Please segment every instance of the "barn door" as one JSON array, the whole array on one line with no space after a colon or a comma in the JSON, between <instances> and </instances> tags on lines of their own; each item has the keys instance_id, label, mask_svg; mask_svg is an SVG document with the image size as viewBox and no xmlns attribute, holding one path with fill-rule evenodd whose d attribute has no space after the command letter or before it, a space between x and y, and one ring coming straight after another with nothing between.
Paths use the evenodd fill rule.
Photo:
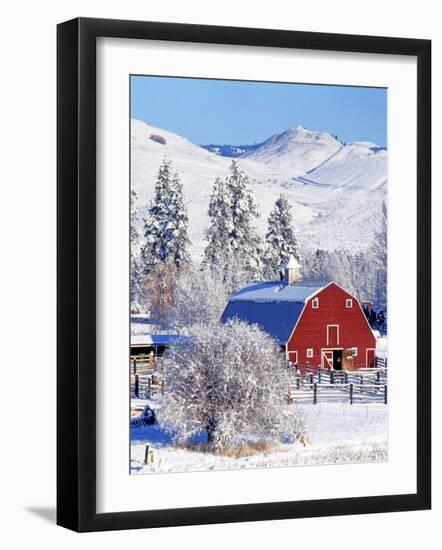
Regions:
<instances>
[{"instance_id":1,"label":"barn door","mask_svg":"<svg viewBox=\"0 0 442 550\"><path fill-rule=\"evenodd\" d=\"M339 344L339 326L337 325L327 325L327 345L331 347L340 345Z\"/></svg>"},{"instance_id":2,"label":"barn door","mask_svg":"<svg viewBox=\"0 0 442 550\"><path fill-rule=\"evenodd\" d=\"M375 366L375 350L370 348L369 347L366 351L366 367L369 368L374 368Z\"/></svg>"},{"instance_id":3,"label":"barn door","mask_svg":"<svg viewBox=\"0 0 442 550\"><path fill-rule=\"evenodd\" d=\"M333 367L333 351L331 350L322 350L321 355L321 367L327 369L332 369Z\"/></svg>"}]
</instances>

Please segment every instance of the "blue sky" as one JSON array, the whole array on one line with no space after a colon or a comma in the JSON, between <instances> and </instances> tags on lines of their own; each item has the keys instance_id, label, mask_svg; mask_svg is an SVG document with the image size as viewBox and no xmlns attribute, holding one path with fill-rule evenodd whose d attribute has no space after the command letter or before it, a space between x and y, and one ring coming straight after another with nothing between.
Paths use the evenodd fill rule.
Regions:
<instances>
[{"instance_id":1,"label":"blue sky","mask_svg":"<svg viewBox=\"0 0 442 550\"><path fill-rule=\"evenodd\" d=\"M139 119L152 125L182 135L195 144L248 144L259 143L276 133L282 132L288 128L301 125L310 130L321 131L337 134L342 141L371 141L381 146L387 146L386 114L387 106L387 89L371 88L217 80L163 77L131 76L131 117Z\"/></svg>"}]
</instances>

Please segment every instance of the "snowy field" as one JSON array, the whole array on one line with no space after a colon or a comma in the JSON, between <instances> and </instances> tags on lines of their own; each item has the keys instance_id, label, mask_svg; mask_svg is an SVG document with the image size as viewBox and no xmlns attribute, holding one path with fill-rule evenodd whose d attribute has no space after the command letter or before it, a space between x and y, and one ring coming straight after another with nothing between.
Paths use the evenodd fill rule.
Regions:
<instances>
[{"instance_id":1,"label":"snowy field","mask_svg":"<svg viewBox=\"0 0 442 550\"><path fill-rule=\"evenodd\" d=\"M131 454L131 473L136 474L235 469L349 463L380 462L387 461L387 429L388 407L382 404L363 404L322 403L315 405L300 405L308 415L310 426L309 441L304 445L300 443L290 444L281 444L270 451L237 458L215 455L210 453L191 450L173 445L169 436L155 425L132 431ZM132 407L142 408L147 402L154 408L160 403L153 401L132 399ZM145 446L148 445L154 461L144 465Z\"/></svg>"}]
</instances>

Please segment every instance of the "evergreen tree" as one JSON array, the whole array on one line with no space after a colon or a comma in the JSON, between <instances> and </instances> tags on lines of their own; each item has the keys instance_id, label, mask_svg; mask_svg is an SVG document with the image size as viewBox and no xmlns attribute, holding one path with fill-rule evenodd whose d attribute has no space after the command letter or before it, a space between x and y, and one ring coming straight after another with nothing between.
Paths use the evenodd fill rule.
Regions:
<instances>
[{"instance_id":1,"label":"evergreen tree","mask_svg":"<svg viewBox=\"0 0 442 550\"><path fill-rule=\"evenodd\" d=\"M138 259L139 251L139 233L137 228L137 224L139 219L136 205L137 195L135 190L131 188L130 199L130 299L131 311L137 312L139 308L140 272Z\"/></svg>"},{"instance_id":2,"label":"evergreen tree","mask_svg":"<svg viewBox=\"0 0 442 550\"><path fill-rule=\"evenodd\" d=\"M218 177L214 183L213 190L210 198L208 212L210 222L209 227L206 232L206 239L208 243L204 251L203 266L211 267L212 266L223 267L227 262L229 250L229 242L232 224L230 205L225 181Z\"/></svg>"},{"instance_id":3,"label":"evergreen tree","mask_svg":"<svg viewBox=\"0 0 442 550\"><path fill-rule=\"evenodd\" d=\"M145 245L142 251L142 268L145 275L160 262L173 262L178 269L184 266L189 260L188 248L189 240L187 235L188 223L188 217L184 199L182 184L177 173L172 174L172 164L170 160L164 159L159 169L155 189L154 198L151 203L145 223Z\"/></svg>"},{"instance_id":4,"label":"evergreen tree","mask_svg":"<svg viewBox=\"0 0 442 550\"><path fill-rule=\"evenodd\" d=\"M230 205L231 213L229 243L230 252L236 265L244 272L248 278L254 279L259 277L260 261L260 242L255 228L254 223L259 214L251 192L248 186L248 177L234 158L230 167L231 172L226 181L227 192L230 200Z\"/></svg>"},{"instance_id":5,"label":"evergreen tree","mask_svg":"<svg viewBox=\"0 0 442 550\"><path fill-rule=\"evenodd\" d=\"M215 182L209 205L209 216L210 222L206 237L208 243L204 253L203 265L220 269L225 273L225 277L236 284L247 279L258 278L259 272L260 242L254 226L258 213L252 194L248 186L248 177L235 160L233 160L230 169L229 175L224 182L218 178Z\"/></svg>"},{"instance_id":6,"label":"evergreen tree","mask_svg":"<svg viewBox=\"0 0 442 550\"><path fill-rule=\"evenodd\" d=\"M326 277L324 272L326 257L326 252L321 249L317 249L313 257L313 261L311 266L309 275L312 280L318 281L325 280Z\"/></svg>"},{"instance_id":7,"label":"evergreen tree","mask_svg":"<svg viewBox=\"0 0 442 550\"><path fill-rule=\"evenodd\" d=\"M383 330L385 322L385 315L383 310L382 309L378 311L377 316L377 324L380 330Z\"/></svg>"},{"instance_id":8,"label":"evergreen tree","mask_svg":"<svg viewBox=\"0 0 442 550\"><path fill-rule=\"evenodd\" d=\"M267 279L278 279L282 266L286 264L292 254L300 264L302 260L293 226L292 207L284 194L281 194L276 201L274 207L269 216L268 221L268 230L266 234L266 245L264 257L264 273Z\"/></svg>"},{"instance_id":9,"label":"evergreen tree","mask_svg":"<svg viewBox=\"0 0 442 550\"><path fill-rule=\"evenodd\" d=\"M379 230L376 234L373 247L374 267L376 277L375 301L378 307L387 308L387 210L385 201L382 206L382 215Z\"/></svg>"}]
</instances>

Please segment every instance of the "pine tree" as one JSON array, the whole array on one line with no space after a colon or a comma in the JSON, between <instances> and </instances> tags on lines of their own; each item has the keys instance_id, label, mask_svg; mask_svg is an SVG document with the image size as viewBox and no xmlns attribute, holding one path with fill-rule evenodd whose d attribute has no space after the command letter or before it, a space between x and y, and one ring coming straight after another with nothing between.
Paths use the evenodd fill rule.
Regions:
<instances>
[{"instance_id":1,"label":"pine tree","mask_svg":"<svg viewBox=\"0 0 442 550\"><path fill-rule=\"evenodd\" d=\"M378 307L387 308L387 210L385 201L382 206L382 215L379 230L376 234L373 248L374 266L376 277L375 301Z\"/></svg>"},{"instance_id":2,"label":"pine tree","mask_svg":"<svg viewBox=\"0 0 442 550\"><path fill-rule=\"evenodd\" d=\"M131 311L135 312L139 310L140 277L140 269L138 257L139 253L139 233L137 228L137 224L139 219L136 205L137 195L135 190L131 188L130 199L130 297Z\"/></svg>"},{"instance_id":3,"label":"pine tree","mask_svg":"<svg viewBox=\"0 0 442 550\"><path fill-rule=\"evenodd\" d=\"M142 270L146 274L161 262L173 262L178 269L182 268L189 260L189 240L187 235L188 223L188 217L184 199L182 184L177 173L172 174L172 164L170 160L164 159L159 169L155 189L154 198L151 203L145 223L145 245L142 251Z\"/></svg>"},{"instance_id":4,"label":"pine tree","mask_svg":"<svg viewBox=\"0 0 442 550\"><path fill-rule=\"evenodd\" d=\"M235 264L251 279L259 278L260 262L260 242L254 224L255 220L259 217L259 213L251 192L248 186L248 177L234 158L230 167L231 172L226 181L227 191L230 201L231 214L230 229L230 250Z\"/></svg>"},{"instance_id":5,"label":"pine tree","mask_svg":"<svg viewBox=\"0 0 442 550\"><path fill-rule=\"evenodd\" d=\"M264 274L269 279L278 279L282 266L286 264L292 254L300 264L302 260L293 226L292 207L284 194L281 194L276 201L274 207L269 216L268 221L268 230L266 234L266 244L264 258Z\"/></svg>"},{"instance_id":6,"label":"pine tree","mask_svg":"<svg viewBox=\"0 0 442 550\"><path fill-rule=\"evenodd\" d=\"M317 281L325 280L326 276L324 270L325 269L326 253L323 249L317 249L313 257L313 261L310 270L310 279Z\"/></svg>"},{"instance_id":7,"label":"pine tree","mask_svg":"<svg viewBox=\"0 0 442 550\"><path fill-rule=\"evenodd\" d=\"M224 182L218 178L215 182L209 205L209 215L210 223L206 235L208 243L204 253L203 265L209 267L215 267L226 273L225 277L236 283L249 279L257 278L259 273L260 242L255 228L254 223L259 214L251 192L248 186L248 177L235 160L233 160L230 169L230 173Z\"/></svg>"},{"instance_id":8,"label":"pine tree","mask_svg":"<svg viewBox=\"0 0 442 550\"><path fill-rule=\"evenodd\" d=\"M377 324L380 330L383 330L385 322L385 315L383 310L382 309L378 311L377 316Z\"/></svg>"},{"instance_id":9,"label":"pine tree","mask_svg":"<svg viewBox=\"0 0 442 550\"><path fill-rule=\"evenodd\" d=\"M188 222L189 222L187 210L185 203L183 188L182 183L177 172L172 177L171 190L171 205L172 231L172 237L169 243L168 252L168 256L175 264L179 269L190 263L189 247L190 243L188 236Z\"/></svg>"},{"instance_id":10,"label":"pine tree","mask_svg":"<svg viewBox=\"0 0 442 550\"><path fill-rule=\"evenodd\" d=\"M206 232L206 239L208 242L204 252L203 267L210 267L212 266L223 267L227 262L229 250L229 236L231 232L232 225L230 205L225 181L218 177L215 181L209 203L208 213L210 221L209 227Z\"/></svg>"}]
</instances>

